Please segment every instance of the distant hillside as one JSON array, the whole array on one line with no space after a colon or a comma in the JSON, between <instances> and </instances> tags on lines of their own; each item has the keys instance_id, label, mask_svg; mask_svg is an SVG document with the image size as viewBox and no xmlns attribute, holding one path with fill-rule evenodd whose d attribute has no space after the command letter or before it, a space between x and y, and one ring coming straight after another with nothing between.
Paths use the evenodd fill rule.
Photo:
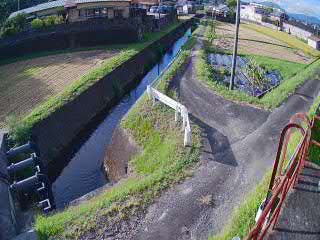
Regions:
<instances>
[{"instance_id":1,"label":"distant hillside","mask_svg":"<svg viewBox=\"0 0 320 240\"><path fill-rule=\"evenodd\" d=\"M264 6L276 9L278 9L285 12L286 11L277 4L269 1L262 1L264 2L260 2L260 4L264 5Z\"/></svg>"},{"instance_id":2,"label":"distant hillside","mask_svg":"<svg viewBox=\"0 0 320 240\"><path fill-rule=\"evenodd\" d=\"M18 10L18 0L0 0L0 27L2 24L7 18L10 14L11 13ZM40 3L48 2L48 0L20 0L20 9L21 9L36 5Z\"/></svg>"},{"instance_id":3,"label":"distant hillside","mask_svg":"<svg viewBox=\"0 0 320 240\"><path fill-rule=\"evenodd\" d=\"M309 22L307 23L320 24L320 19L312 16L308 16L304 14L290 13L288 15L293 18L298 20L306 22L307 21Z\"/></svg>"}]
</instances>

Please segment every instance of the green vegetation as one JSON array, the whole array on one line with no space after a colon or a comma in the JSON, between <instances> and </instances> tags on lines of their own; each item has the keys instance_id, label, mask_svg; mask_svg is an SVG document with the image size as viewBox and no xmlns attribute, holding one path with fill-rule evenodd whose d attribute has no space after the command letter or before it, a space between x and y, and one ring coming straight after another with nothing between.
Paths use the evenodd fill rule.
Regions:
<instances>
[{"instance_id":1,"label":"green vegetation","mask_svg":"<svg viewBox=\"0 0 320 240\"><path fill-rule=\"evenodd\" d=\"M268 187L271 177L271 172L268 172L263 179L256 187L246 198L234 212L228 225L226 225L221 233L215 236L209 237L209 240L229 240L236 236L240 236L240 239L245 239L251 229L255 223L255 217L259 207L267 195Z\"/></svg>"},{"instance_id":2,"label":"green vegetation","mask_svg":"<svg viewBox=\"0 0 320 240\"><path fill-rule=\"evenodd\" d=\"M290 46L294 48L299 49L312 56L316 57L320 57L320 52L314 49L304 42L284 32L277 31L266 27L260 26L253 24L243 24L244 27L251 29L266 35L273 37L273 38L281 41L286 43Z\"/></svg>"},{"instance_id":3,"label":"green vegetation","mask_svg":"<svg viewBox=\"0 0 320 240\"><path fill-rule=\"evenodd\" d=\"M1 29L1 36L4 37L12 36L24 30L27 24L27 20L25 15L23 14L18 14L16 17L9 19L6 21Z\"/></svg>"},{"instance_id":4,"label":"green vegetation","mask_svg":"<svg viewBox=\"0 0 320 240\"><path fill-rule=\"evenodd\" d=\"M31 24L32 28L37 29L46 28L50 27L54 25L63 24L64 22L64 20L62 16L52 15L53 16L49 16L42 19L37 18L32 21Z\"/></svg>"},{"instance_id":5,"label":"green vegetation","mask_svg":"<svg viewBox=\"0 0 320 240\"><path fill-rule=\"evenodd\" d=\"M205 50L200 50L196 63L197 67L197 75L199 79L204 82L218 94L232 101L252 104L263 108L271 110L277 107L284 101L300 86L308 79L315 79L320 80L320 60L318 60L308 66L301 64L267 57L257 56L252 56L266 71L277 70L280 72L284 79L279 86L268 93L260 99L251 96L237 89L230 91L228 87L220 83L215 79L214 71L206 59L208 59L207 54L215 50L211 47L207 48L208 44L205 40ZM210 27L207 26L207 31L210 31ZM248 55L242 55L247 57Z\"/></svg>"},{"instance_id":6,"label":"green vegetation","mask_svg":"<svg viewBox=\"0 0 320 240\"><path fill-rule=\"evenodd\" d=\"M179 125L174 122L174 111L160 103L153 105L151 100L144 95L121 123L121 126L128 131L138 145L143 149L142 153L136 156L132 161L132 166L135 172L127 178L115 186L90 200L79 205L70 207L64 211L47 217L41 215L37 217L35 227L41 239L45 239L49 237L73 239L76 239L90 231L103 232L104 228L122 219L126 219L137 212L145 209L162 190L179 181L189 175L187 169L198 160L199 156L200 138L199 129L193 125L193 146L186 148L183 147L183 134ZM192 37L185 49L178 57L166 73L162 75L161 80L158 85L158 89L165 92L172 92L169 88L169 83L178 72L185 65L190 53L189 48L193 47L194 40Z\"/></svg>"},{"instance_id":7,"label":"green vegetation","mask_svg":"<svg viewBox=\"0 0 320 240\"><path fill-rule=\"evenodd\" d=\"M268 71L278 71L280 72L283 79L288 79L292 77L297 73L302 71L308 66L305 64L292 62L284 60L277 59L268 57L254 55L250 55L250 57L254 59L259 65L263 67Z\"/></svg>"},{"instance_id":8,"label":"green vegetation","mask_svg":"<svg viewBox=\"0 0 320 240\"><path fill-rule=\"evenodd\" d=\"M0 0L0 27L1 27L11 13L17 11L18 9L18 0ZM22 9L36 5L41 3L48 2L48 0L22 0L24 1L20 1L20 9Z\"/></svg>"},{"instance_id":9,"label":"green vegetation","mask_svg":"<svg viewBox=\"0 0 320 240\"><path fill-rule=\"evenodd\" d=\"M68 102L73 100L80 94L98 81L117 67L134 56L143 49L166 34L179 26L181 22L174 24L162 31L154 33L146 33L144 42L125 45L118 45L113 48L122 48L121 52L117 55L107 60L100 66L94 69L69 86L62 92L55 96L50 97L46 102L37 107L29 114L20 121L16 122L13 124L9 122L11 137L16 143L23 143L27 141L31 133L31 130L34 125L45 118ZM110 45L107 49L111 49Z\"/></svg>"}]
</instances>

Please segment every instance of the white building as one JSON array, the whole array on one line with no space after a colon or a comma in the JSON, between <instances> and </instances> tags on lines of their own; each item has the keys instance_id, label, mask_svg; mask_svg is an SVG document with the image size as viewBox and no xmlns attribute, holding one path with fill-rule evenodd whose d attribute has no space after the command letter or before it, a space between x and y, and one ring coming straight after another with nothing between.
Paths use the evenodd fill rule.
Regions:
<instances>
[{"instance_id":1,"label":"white building","mask_svg":"<svg viewBox=\"0 0 320 240\"><path fill-rule=\"evenodd\" d=\"M289 23L284 23L283 26L283 30L291 35L304 40L307 41L312 35L313 34L309 31L302 29L301 27L295 26Z\"/></svg>"},{"instance_id":2,"label":"white building","mask_svg":"<svg viewBox=\"0 0 320 240\"><path fill-rule=\"evenodd\" d=\"M315 49L320 50L320 38L319 38L315 36L312 36L308 38L308 45Z\"/></svg>"},{"instance_id":3,"label":"white building","mask_svg":"<svg viewBox=\"0 0 320 240\"><path fill-rule=\"evenodd\" d=\"M268 16L267 15L264 9L259 6L250 4L251 5L241 5L241 9L240 14L241 19L257 22L261 23L264 17Z\"/></svg>"}]
</instances>

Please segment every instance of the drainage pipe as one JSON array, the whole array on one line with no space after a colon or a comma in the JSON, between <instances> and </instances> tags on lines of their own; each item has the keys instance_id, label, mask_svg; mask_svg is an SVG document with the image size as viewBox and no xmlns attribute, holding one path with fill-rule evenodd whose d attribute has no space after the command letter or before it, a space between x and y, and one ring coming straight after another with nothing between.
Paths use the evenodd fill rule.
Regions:
<instances>
[{"instance_id":1,"label":"drainage pipe","mask_svg":"<svg viewBox=\"0 0 320 240\"><path fill-rule=\"evenodd\" d=\"M23 145L13 148L10 149L6 154L7 158L10 158L15 156L21 153L28 152L26 151L34 150L34 144L29 141L29 142Z\"/></svg>"},{"instance_id":2,"label":"drainage pipe","mask_svg":"<svg viewBox=\"0 0 320 240\"><path fill-rule=\"evenodd\" d=\"M31 157L22 161L15 163L13 163L8 167L7 168L9 174L15 173L20 171L26 168L34 166L39 163L38 156L37 158L36 154L31 154Z\"/></svg>"}]
</instances>

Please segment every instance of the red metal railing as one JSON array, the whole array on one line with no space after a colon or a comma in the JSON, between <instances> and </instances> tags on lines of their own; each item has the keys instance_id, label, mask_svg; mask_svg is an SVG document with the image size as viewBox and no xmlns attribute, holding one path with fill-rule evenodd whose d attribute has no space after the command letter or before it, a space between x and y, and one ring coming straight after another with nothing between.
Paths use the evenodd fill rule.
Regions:
<instances>
[{"instance_id":1,"label":"red metal railing","mask_svg":"<svg viewBox=\"0 0 320 240\"><path fill-rule=\"evenodd\" d=\"M248 235L247 240L259 240L264 239L269 229L274 228L278 221L283 204L290 189L295 186L300 172L303 169L308 156L310 144L314 144L320 146L318 142L311 140L311 132L316 120L320 120L319 116L314 118L310 121L307 115L303 113L298 113L291 118L289 124L282 130L276 158L274 165L268 192L267 197L263 205L263 210L254 227ZM293 149L288 149L290 141L293 137L299 140L298 144L291 155L288 157L289 151ZM298 138L300 134L300 140Z\"/></svg>"}]
</instances>

